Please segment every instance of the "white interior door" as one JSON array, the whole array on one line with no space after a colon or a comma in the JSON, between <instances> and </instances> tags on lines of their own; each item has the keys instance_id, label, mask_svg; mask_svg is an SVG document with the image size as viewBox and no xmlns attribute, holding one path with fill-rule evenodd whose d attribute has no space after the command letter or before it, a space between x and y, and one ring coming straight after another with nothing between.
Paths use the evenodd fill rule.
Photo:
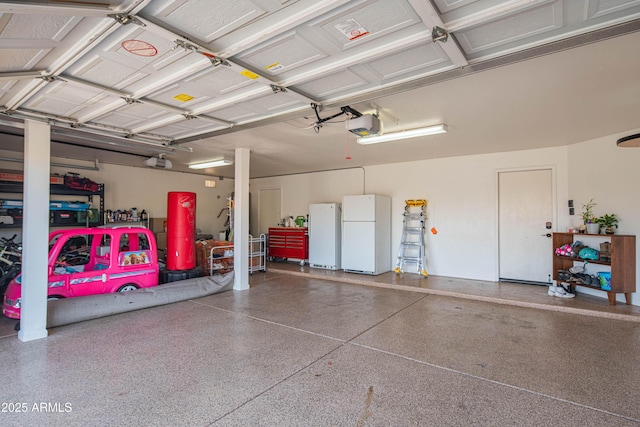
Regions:
<instances>
[{"instance_id":1,"label":"white interior door","mask_svg":"<svg viewBox=\"0 0 640 427\"><path fill-rule=\"evenodd\" d=\"M553 230L546 228L548 222L551 226L553 219L552 169L531 170L503 172L499 173L499 265L500 279L520 282L547 283L551 281L552 265L551 247L552 243L551 234Z\"/></svg>"},{"instance_id":2,"label":"white interior door","mask_svg":"<svg viewBox=\"0 0 640 427\"><path fill-rule=\"evenodd\" d=\"M268 228L277 226L282 219L281 212L281 191L280 187L275 189L261 189L259 197L259 234L268 234Z\"/></svg>"}]
</instances>

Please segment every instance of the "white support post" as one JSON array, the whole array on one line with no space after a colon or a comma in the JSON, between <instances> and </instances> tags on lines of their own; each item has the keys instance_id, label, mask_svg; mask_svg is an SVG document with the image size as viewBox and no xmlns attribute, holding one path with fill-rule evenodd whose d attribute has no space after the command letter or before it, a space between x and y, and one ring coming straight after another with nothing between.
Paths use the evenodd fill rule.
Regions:
<instances>
[{"instance_id":1,"label":"white support post","mask_svg":"<svg viewBox=\"0 0 640 427\"><path fill-rule=\"evenodd\" d=\"M22 264L21 311L20 329L17 337L22 341L28 341L44 338L48 335L46 327L47 315L48 252L50 173L50 127L47 123L26 120L24 130L24 182L22 243L23 247Z\"/></svg>"},{"instance_id":2,"label":"white support post","mask_svg":"<svg viewBox=\"0 0 640 427\"><path fill-rule=\"evenodd\" d=\"M249 251L249 179L250 149L239 148L235 150L235 188L234 211L234 290L245 290L249 289L249 277L248 273Z\"/></svg>"}]
</instances>

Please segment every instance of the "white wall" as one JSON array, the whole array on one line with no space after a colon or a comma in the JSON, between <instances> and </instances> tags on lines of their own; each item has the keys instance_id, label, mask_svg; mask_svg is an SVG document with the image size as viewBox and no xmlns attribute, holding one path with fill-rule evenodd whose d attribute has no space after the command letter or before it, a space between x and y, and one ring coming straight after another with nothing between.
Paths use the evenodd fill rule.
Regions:
<instances>
[{"instance_id":1,"label":"white wall","mask_svg":"<svg viewBox=\"0 0 640 427\"><path fill-rule=\"evenodd\" d=\"M112 165L103 165L99 172L85 171L84 175L105 185L105 209L127 209L133 207L146 209L150 217L167 217L167 193L174 191L186 191L196 193L196 227L207 233L213 234L217 238L219 231L224 229L224 223L226 219L226 211L217 219L218 213L226 207L226 199L234 190L234 179L217 180L216 188L208 188L204 186L205 179L213 179L205 176L143 167L135 168Z\"/></svg>"},{"instance_id":2,"label":"white wall","mask_svg":"<svg viewBox=\"0 0 640 427\"><path fill-rule=\"evenodd\" d=\"M568 192L576 207L576 213L573 224L578 226L581 221L581 205L593 198L595 203L594 214L600 216L606 213L615 213L620 221L616 233L640 236L640 191L638 187L640 180L640 148L623 148L617 147L616 142L619 138L640 132L640 128L635 130L588 141L568 147L568 168L570 175ZM636 248L636 276L640 279L640 251ZM632 297L632 303L640 306L640 298L636 292ZM618 301L624 301L623 296L618 296ZM590 291L595 295L602 296L596 291Z\"/></svg>"},{"instance_id":3,"label":"white wall","mask_svg":"<svg viewBox=\"0 0 640 427\"><path fill-rule=\"evenodd\" d=\"M438 234L428 231L426 237L427 253L427 269L430 274L493 281L498 280L498 195L497 180L499 171L530 169L545 167L557 170L555 184L557 197L566 197L566 191L558 190L567 187L567 174L563 172L566 161L566 147L525 151L450 158L378 166L367 168L367 188L369 192L392 196L392 251L395 265L396 250L399 246L402 230L402 215L406 199L428 199L428 213L427 230L436 229Z\"/></svg>"},{"instance_id":4,"label":"white wall","mask_svg":"<svg viewBox=\"0 0 640 427\"><path fill-rule=\"evenodd\" d=\"M167 193L171 191L187 191L196 193L196 227L207 233L213 234L217 239L219 231L223 229L227 217L226 210L218 219L217 216L221 210L226 208L226 199L234 190L234 179L217 180L216 188L208 188L204 187L205 176L144 167L136 168L105 164L98 171L53 167L50 172L63 175L68 172L75 172L105 186L105 210L129 209L133 207L146 210L150 217L167 217ZM75 161L70 159L52 158L52 163L62 163L72 165L91 165L91 163ZM22 163L0 162L0 169L22 170ZM0 229L0 235L9 237L15 233L21 233L20 229ZM51 200L70 200L68 196L52 195ZM4 194L0 197L21 199L21 194ZM16 153L0 152L0 157L17 157ZM94 202L94 207L99 207L97 198Z\"/></svg>"},{"instance_id":5,"label":"white wall","mask_svg":"<svg viewBox=\"0 0 640 427\"><path fill-rule=\"evenodd\" d=\"M259 197L261 189L271 189L280 188L282 192L281 209L282 217L291 216L307 216L310 203L341 203L342 195L353 194L364 194L365 188L365 168L354 168L333 171L320 172L254 179L250 181L251 203L251 232L255 233L254 226L257 227L259 215Z\"/></svg>"},{"instance_id":6,"label":"white wall","mask_svg":"<svg viewBox=\"0 0 640 427\"><path fill-rule=\"evenodd\" d=\"M309 203L322 202L340 202L342 195L372 193L392 196L392 260L393 266L401 238L404 200L424 198L429 201L427 229L436 228L437 234L427 233L427 268L430 274L435 275L495 281L499 278L497 174L502 171L547 168L553 169L554 201L554 231L566 231L569 227L580 224L581 204L592 198L598 203L595 214L616 213L621 220L618 233L640 235L640 198L636 186L640 179L640 148L618 148L615 143L618 138L640 131L636 130L562 147L451 158L382 165L350 170L286 176L251 180L252 193L261 188L282 188L283 200L283 215L306 215ZM591 293L606 300L605 293L581 288L580 292ZM574 199L575 215L570 217L567 203L569 199ZM255 196L251 208L256 211L259 201ZM633 304L640 305L640 298L633 294ZM527 253L523 247L523 261Z\"/></svg>"},{"instance_id":7,"label":"white wall","mask_svg":"<svg viewBox=\"0 0 640 427\"><path fill-rule=\"evenodd\" d=\"M568 167L570 175L569 193L577 207L576 214L581 211L581 204L588 202L592 197L597 204L593 212L598 216L608 213L615 213L620 220L618 232L622 234L640 234L640 191L638 187L640 180L640 148L623 148L617 147L615 141L621 137L636 133L640 133L640 129L630 132L596 139L573 145L568 148ZM576 215L575 224L579 224L581 217Z\"/></svg>"},{"instance_id":8,"label":"white wall","mask_svg":"<svg viewBox=\"0 0 640 427\"><path fill-rule=\"evenodd\" d=\"M555 170L557 205L566 206L568 174L566 170L567 147L535 150L400 163L337 171L286 176L252 180L253 209L257 210L259 203L255 195L260 188L282 188L283 200L283 215L306 215L309 203L326 202L341 202L342 196L350 194L380 194L392 197L392 265L394 265L402 231L402 215L406 199L428 199L428 230L435 226L437 234L427 233L427 265L429 274L494 281L498 279L497 196L497 173L504 170L549 167ZM568 211L564 208L558 219L560 230L565 230L568 223Z\"/></svg>"}]
</instances>

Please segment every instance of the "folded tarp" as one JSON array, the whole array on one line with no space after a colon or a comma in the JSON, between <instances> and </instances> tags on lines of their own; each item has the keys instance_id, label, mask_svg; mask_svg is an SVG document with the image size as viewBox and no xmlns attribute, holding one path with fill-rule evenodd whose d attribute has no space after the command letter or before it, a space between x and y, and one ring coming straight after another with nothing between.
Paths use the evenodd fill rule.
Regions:
<instances>
[{"instance_id":1,"label":"folded tarp","mask_svg":"<svg viewBox=\"0 0 640 427\"><path fill-rule=\"evenodd\" d=\"M230 272L226 274L202 277L168 283L149 288L145 288L123 293L112 293L48 301L47 327L50 328L145 308L157 306L206 296L232 289L234 280L234 273Z\"/></svg>"}]
</instances>

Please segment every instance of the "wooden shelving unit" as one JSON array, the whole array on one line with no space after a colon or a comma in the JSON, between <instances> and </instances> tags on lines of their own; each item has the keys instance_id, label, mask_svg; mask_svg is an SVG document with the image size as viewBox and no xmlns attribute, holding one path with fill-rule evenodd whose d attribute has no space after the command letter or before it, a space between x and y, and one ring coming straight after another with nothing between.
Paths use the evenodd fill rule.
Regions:
<instances>
[{"instance_id":1,"label":"wooden shelving unit","mask_svg":"<svg viewBox=\"0 0 640 427\"><path fill-rule=\"evenodd\" d=\"M573 266L575 262L585 262L578 258L555 255L555 249L566 244L572 245L575 240L579 240L589 236L596 237L610 241L611 245L611 262L606 262L598 260L588 260L588 263L604 265L611 267L611 291L602 291L608 293L608 300L610 305L616 305L616 294L621 293L625 295L626 304L631 304L631 293L636 292L636 235L628 235L580 234L559 232L553 234L553 279L558 281L558 270L567 270ZM568 282L572 287L579 286L585 286L589 288L602 290L599 287L589 286L576 282Z\"/></svg>"}]
</instances>

